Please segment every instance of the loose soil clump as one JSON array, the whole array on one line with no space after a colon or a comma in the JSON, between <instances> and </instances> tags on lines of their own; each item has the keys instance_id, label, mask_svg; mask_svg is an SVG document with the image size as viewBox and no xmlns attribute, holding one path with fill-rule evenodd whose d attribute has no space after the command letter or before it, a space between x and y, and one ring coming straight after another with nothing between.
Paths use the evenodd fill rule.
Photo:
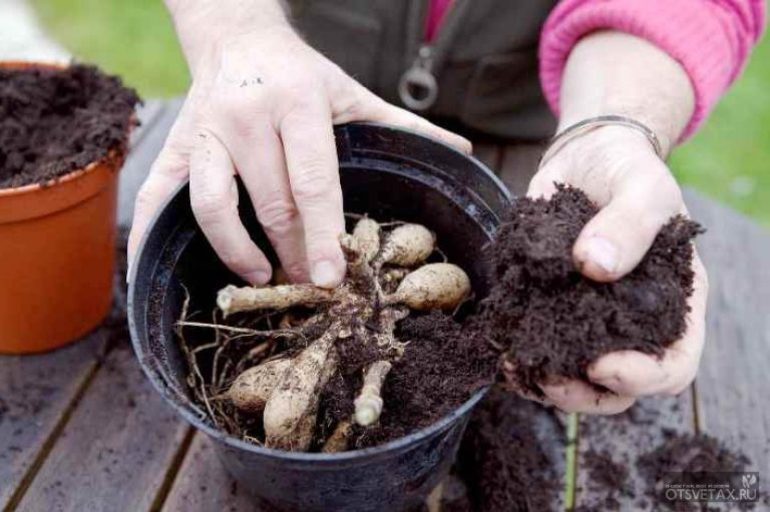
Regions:
<instances>
[{"instance_id":1,"label":"loose soil clump","mask_svg":"<svg viewBox=\"0 0 770 512\"><path fill-rule=\"evenodd\" d=\"M467 338L460 324L452 317L471 295L471 281L461 268L445 261L432 232L420 225L396 222L381 225L368 217L361 217L350 234L342 235L340 242L347 259L347 275L341 286L331 290L304 284L277 283L264 288L227 286L218 292L213 322L193 322L186 303L178 324L179 341L190 368L188 382L197 401L215 425L248 442L284 450L335 452L385 443L435 422L493 380L498 357L481 338ZM203 328L214 335L197 339L190 331Z\"/></svg>"},{"instance_id":2,"label":"loose soil clump","mask_svg":"<svg viewBox=\"0 0 770 512\"><path fill-rule=\"evenodd\" d=\"M673 477L672 473L684 473L683 478L693 477L695 483L702 483L708 480L708 473L740 473L748 470L752 462L745 454L732 450L719 440L706 434L683 434L672 432L664 432L665 440L662 444L651 451L639 457L637 466L647 485L647 495L656 510L661 509L684 511L702 510L701 503L689 502L672 502L664 499L664 493L660 486L661 482L670 482ZM730 509L753 510L760 503L766 506L770 504L770 497L766 494L759 496L759 502L743 502L730 504ZM741 486L740 475L736 475L737 485ZM695 478L691 473L706 473ZM710 506L707 510L721 510ZM717 482L723 482L718 477Z\"/></svg>"},{"instance_id":3,"label":"loose soil clump","mask_svg":"<svg viewBox=\"0 0 770 512\"><path fill-rule=\"evenodd\" d=\"M140 100L133 89L125 88L118 78L106 75L93 66L74 64L63 69L45 69L41 68L19 69L0 68L0 189L18 187L35 183L43 184L107 157L112 150L121 153L125 151L135 106Z\"/></svg>"},{"instance_id":4,"label":"loose soil clump","mask_svg":"<svg viewBox=\"0 0 770 512\"><path fill-rule=\"evenodd\" d=\"M467 488L466 510L491 512L532 511L556 510L557 498L562 486L562 479L555 469L556 465L538 439L533 418L538 414L545 414L540 405L520 398L496 386L473 414L461 446L456 467Z\"/></svg>"},{"instance_id":5,"label":"loose soil clump","mask_svg":"<svg viewBox=\"0 0 770 512\"><path fill-rule=\"evenodd\" d=\"M698 224L680 216L673 217L661 230L647 254L632 272L617 282L599 283L584 277L574 263L571 250L582 228L599 210L583 192L567 186L559 186L551 200L522 198L515 201L495 240L487 251L493 286L487 298L483 300L473 326L504 352L502 367L506 379L512 387L543 396L538 384L562 377L587 381L587 367L604 353L621 350L634 350L660 357L666 347L681 337L686 327L687 300L693 290L693 238L703 231Z\"/></svg>"}]
</instances>

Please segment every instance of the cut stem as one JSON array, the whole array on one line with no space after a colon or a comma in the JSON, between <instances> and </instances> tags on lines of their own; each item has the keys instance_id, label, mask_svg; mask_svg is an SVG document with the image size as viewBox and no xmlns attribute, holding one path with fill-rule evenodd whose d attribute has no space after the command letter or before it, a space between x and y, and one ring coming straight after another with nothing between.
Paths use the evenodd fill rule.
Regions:
<instances>
[{"instance_id":1,"label":"cut stem","mask_svg":"<svg viewBox=\"0 0 770 512\"><path fill-rule=\"evenodd\" d=\"M392 366L389 361L383 360L371 364L365 373L363 385L360 393L354 402L355 409L354 416L355 422L364 427L372 425L378 421L382 411L383 403L381 396L381 389L385 379Z\"/></svg>"}]
</instances>

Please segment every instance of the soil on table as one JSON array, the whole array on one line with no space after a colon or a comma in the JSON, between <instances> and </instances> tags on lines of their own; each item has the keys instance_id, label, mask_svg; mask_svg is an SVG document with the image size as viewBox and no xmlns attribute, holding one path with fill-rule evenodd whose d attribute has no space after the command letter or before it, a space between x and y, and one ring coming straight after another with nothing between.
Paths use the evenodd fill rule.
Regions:
<instances>
[{"instance_id":1,"label":"soil on table","mask_svg":"<svg viewBox=\"0 0 770 512\"><path fill-rule=\"evenodd\" d=\"M447 314L435 311L425 315L410 317L400 323L395 333L398 340L408 342L403 357L393 364L382 390L384 405L379 424L366 428L354 426L349 449L363 448L377 445L393 440L430 425L451 412L494 379L498 356L481 338L467 336L460 323ZM337 349L340 356L340 371L325 389L321 397L319 412L319 430L323 440L337 422L349 418L354 410L353 401L361 386L361 377L364 368L381 357L376 349L365 350L366 345L349 339L338 341Z\"/></svg>"},{"instance_id":2,"label":"soil on table","mask_svg":"<svg viewBox=\"0 0 770 512\"><path fill-rule=\"evenodd\" d=\"M687 300L693 290L693 238L703 231L698 224L680 216L673 217L661 230L649 251L634 271L615 283L599 283L584 277L573 261L572 248L581 230L599 210L583 192L571 187L560 186L551 200L522 198L515 201L495 240L487 251L493 286L488 297L482 303L474 325L483 335L505 351L503 370L511 386L542 396L538 383L547 382L558 376L587 381L587 366L603 354L619 350L634 350L658 356L686 331Z\"/></svg>"},{"instance_id":3,"label":"soil on table","mask_svg":"<svg viewBox=\"0 0 770 512\"><path fill-rule=\"evenodd\" d=\"M543 413L539 404L525 400L496 386L474 412L462 442L455 471L467 487L467 495L461 504L457 499L451 510L498 512L533 511L553 510L562 487L562 481L556 470L556 464L540 442L534 428L534 415Z\"/></svg>"},{"instance_id":4,"label":"soil on table","mask_svg":"<svg viewBox=\"0 0 770 512\"><path fill-rule=\"evenodd\" d=\"M664 495L660 487L661 482L670 482L672 478L671 473L698 473L702 472L737 473L748 471L751 466L751 460L744 454L731 449L718 439L705 434L682 434L671 432L664 432L665 441L653 450L639 457L637 466L646 484L648 497L652 503L655 510L661 509L683 511L694 511L701 510L701 504L692 502L670 502L664 499ZM729 503L730 509L753 510L759 505L770 506L770 496L765 494L760 496L760 502ZM707 510L720 510L715 507L711 507Z\"/></svg>"},{"instance_id":5,"label":"soil on table","mask_svg":"<svg viewBox=\"0 0 770 512\"><path fill-rule=\"evenodd\" d=\"M125 152L134 109L139 100L134 90L124 87L118 77L108 76L92 66L74 64L64 69L0 69L0 189L17 187L37 183L44 184L73 171L105 158L112 151Z\"/></svg>"}]
</instances>

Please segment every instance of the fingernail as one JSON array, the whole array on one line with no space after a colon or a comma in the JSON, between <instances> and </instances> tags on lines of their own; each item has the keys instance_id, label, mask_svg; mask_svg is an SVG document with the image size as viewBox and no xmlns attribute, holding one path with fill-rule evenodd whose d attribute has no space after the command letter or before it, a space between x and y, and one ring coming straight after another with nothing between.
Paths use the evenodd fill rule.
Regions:
<instances>
[{"instance_id":1,"label":"fingernail","mask_svg":"<svg viewBox=\"0 0 770 512\"><path fill-rule=\"evenodd\" d=\"M591 262L596 265L609 274L614 273L617 269L619 260L617 247L611 242L601 237L592 237L586 243L585 248L586 260Z\"/></svg>"},{"instance_id":2,"label":"fingernail","mask_svg":"<svg viewBox=\"0 0 770 512\"><path fill-rule=\"evenodd\" d=\"M271 275L270 273L263 270L256 270L245 275L246 280L251 284L260 286L266 284L270 281Z\"/></svg>"},{"instance_id":3,"label":"fingernail","mask_svg":"<svg viewBox=\"0 0 770 512\"><path fill-rule=\"evenodd\" d=\"M323 260L314 264L311 271L311 279L316 286L327 288L332 288L338 285L342 279L342 276L336 266L331 261Z\"/></svg>"}]
</instances>

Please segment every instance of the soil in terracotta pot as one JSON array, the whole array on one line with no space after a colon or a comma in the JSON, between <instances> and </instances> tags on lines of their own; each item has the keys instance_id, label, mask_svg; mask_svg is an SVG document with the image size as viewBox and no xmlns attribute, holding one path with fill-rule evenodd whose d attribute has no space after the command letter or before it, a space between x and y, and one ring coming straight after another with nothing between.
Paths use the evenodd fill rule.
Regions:
<instances>
[{"instance_id":1,"label":"soil in terracotta pot","mask_svg":"<svg viewBox=\"0 0 770 512\"><path fill-rule=\"evenodd\" d=\"M504 352L503 372L511 386L543 396L538 384L559 377L587 380L587 367L601 355L618 350L635 350L658 356L684 333L688 309L687 300L693 289L693 238L702 231L698 224L679 216L673 218L664 226L640 264L628 275L615 283L599 283L582 276L572 259L572 248L581 230L599 210L581 190L562 186L550 200L522 198L515 201L494 242L487 251L494 287L483 301L473 326Z\"/></svg>"},{"instance_id":2,"label":"soil in terracotta pot","mask_svg":"<svg viewBox=\"0 0 770 512\"><path fill-rule=\"evenodd\" d=\"M0 67L0 189L39 183L43 184L106 157L111 150L125 151L134 109L139 100L134 90L124 87L117 77L106 75L93 66L74 64L64 69L12 69Z\"/></svg>"},{"instance_id":3,"label":"soil in terracotta pot","mask_svg":"<svg viewBox=\"0 0 770 512\"><path fill-rule=\"evenodd\" d=\"M466 334L459 320L464 303L471 298L470 280L462 269L447 262L434 236L425 228L396 221L383 224L373 236L374 249L367 253L358 227L373 220L364 218L350 224L351 233L340 241L349 263L344 283L332 291L305 284L279 284L259 289L229 285L219 290L212 322L196 311L194 295L178 322L179 341L191 371L188 378L194 398L216 426L249 442L283 450L336 452L373 446L397 439L436 422L493 381L499 356L483 338ZM399 233L408 235L405 240L426 245L414 262L399 261L392 249Z\"/></svg>"}]
</instances>

